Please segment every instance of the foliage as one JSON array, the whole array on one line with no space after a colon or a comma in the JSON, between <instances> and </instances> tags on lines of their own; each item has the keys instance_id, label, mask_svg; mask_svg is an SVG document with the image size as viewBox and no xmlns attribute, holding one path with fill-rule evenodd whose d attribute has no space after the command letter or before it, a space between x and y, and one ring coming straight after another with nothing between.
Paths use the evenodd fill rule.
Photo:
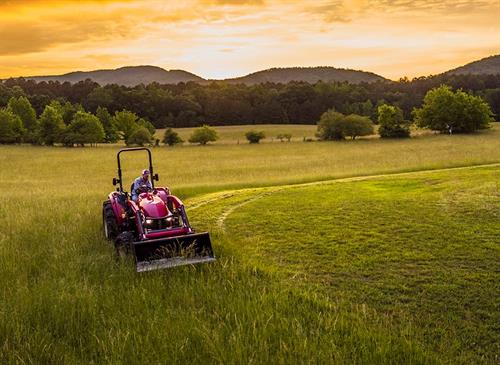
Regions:
<instances>
[{"instance_id":1,"label":"foliage","mask_svg":"<svg viewBox=\"0 0 500 365\"><path fill-rule=\"evenodd\" d=\"M113 125L115 126L121 139L127 141L134 132L139 128L138 121L138 116L134 113L127 110L121 110L123 111L116 112L112 120Z\"/></svg>"},{"instance_id":2,"label":"foliage","mask_svg":"<svg viewBox=\"0 0 500 365\"><path fill-rule=\"evenodd\" d=\"M217 140L218 138L217 132L214 129L207 125L203 125L203 126L196 129L194 131L190 137L188 141L191 143L196 143L201 145L205 145L209 142L213 142Z\"/></svg>"},{"instance_id":3,"label":"foliage","mask_svg":"<svg viewBox=\"0 0 500 365\"><path fill-rule=\"evenodd\" d=\"M118 133L112 117L107 109L104 107L98 106L96 112L96 116L100 121L104 129L105 134L104 141L110 143L116 143L119 139Z\"/></svg>"},{"instance_id":4,"label":"foliage","mask_svg":"<svg viewBox=\"0 0 500 365\"><path fill-rule=\"evenodd\" d=\"M420 127L439 131L443 133L471 133L481 129L488 128L489 123L493 121L492 113L488 104L481 98L467 93L461 90L453 92L449 86L441 85L440 87L430 90L424 98L422 108L418 108L414 110L415 120Z\"/></svg>"},{"instance_id":5,"label":"foliage","mask_svg":"<svg viewBox=\"0 0 500 365\"><path fill-rule=\"evenodd\" d=\"M173 146L177 144L183 143L183 141L180 137L178 133L176 132L171 128L167 128L165 131L163 138L163 143L169 146Z\"/></svg>"},{"instance_id":6,"label":"foliage","mask_svg":"<svg viewBox=\"0 0 500 365\"><path fill-rule=\"evenodd\" d=\"M260 140L265 138L265 133L262 131L258 131L252 130L245 133L245 135L246 139L252 144L256 144L260 142Z\"/></svg>"},{"instance_id":7,"label":"foliage","mask_svg":"<svg viewBox=\"0 0 500 365\"><path fill-rule=\"evenodd\" d=\"M341 113L337 112L331 109L326 112L322 114L320 119L318 123L317 136L319 138L322 140L341 140L345 138L344 132L345 122L345 116Z\"/></svg>"},{"instance_id":8,"label":"foliage","mask_svg":"<svg viewBox=\"0 0 500 365\"><path fill-rule=\"evenodd\" d=\"M100 86L90 80L73 84L55 82L50 83L21 79L12 79L1 82L0 93L0 107L4 106L12 96L26 95L39 115L47 104L56 99L63 103L81 104L87 111L95 112L99 106L106 107L112 116L117 111L128 110L149 121L157 128L197 127L202 121L213 126L252 124L315 124L324 112L332 108L344 114L359 114L376 119L378 105L387 104L398 106L403 112L404 119L411 119L411 110L420 106L427 91L442 84L448 85L454 90L462 88L482 97L490 103L493 112L500 116L500 75L442 75L395 82L384 81L371 83L353 84L334 82L319 82L311 84L305 82L271 83L249 85L225 83L162 85L154 84L131 87L115 85ZM72 119L63 114L64 119L68 124ZM68 105L68 115L72 112Z\"/></svg>"},{"instance_id":9,"label":"foliage","mask_svg":"<svg viewBox=\"0 0 500 365\"><path fill-rule=\"evenodd\" d=\"M99 119L95 116L89 113L79 111L74 115L73 120L63 133L62 142L67 146L72 146L75 144L83 146L87 143L94 144L104 141L105 134L104 129Z\"/></svg>"},{"instance_id":10,"label":"foliage","mask_svg":"<svg viewBox=\"0 0 500 365\"><path fill-rule=\"evenodd\" d=\"M19 116L12 112L10 108L0 108L0 144L19 143L21 142L23 136L26 131Z\"/></svg>"},{"instance_id":11,"label":"foliage","mask_svg":"<svg viewBox=\"0 0 500 365\"><path fill-rule=\"evenodd\" d=\"M283 142L285 138L289 142L291 141L292 135L291 133L281 133L279 134L275 137L281 141L279 142Z\"/></svg>"},{"instance_id":12,"label":"foliage","mask_svg":"<svg viewBox=\"0 0 500 365\"><path fill-rule=\"evenodd\" d=\"M147 128L141 126L134 130L134 131L128 138L126 141L127 146L133 145L137 145L142 146L146 144L148 145L151 144L153 139L151 134Z\"/></svg>"},{"instance_id":13,"label":"foliage","mask_svg":"<svg viewBox=\"0 0 500 365\"><path fill-rule=\"evenodd\" d=\"M402 110L397 107L385 104L383 104L378 107L378 118L377 118L379 126L378 133L383 138L403 138L410 137L410 124L404 120Z\"/></svg>"},{"instance_id":14,"label":"foliage","mask_svg":"<svg viewBox=\"0 0 500 365\"><path fill-rule=\"evenodd\" d=\"M36 117L36 113L29 100L25 96L21 96L17 98L13 97L8 101L8 107L14 114L18 115L22 122L25 129L30 132L35 132L38 126L38 122Z\"/></svg>"},{"instance_id":15,"label":"foliage","mask_svg":"<svg viewBox=\"0 0 500 365\"><path fill-rule=\"evenodd\" d=\"M365 136L370 135L374 133L373 124L371 120L368 117L354 114L349 114L351 115L346 116L344 122L344 130L343 132L344 136L350 137L354 140L357 136Z\"/></svg>"},{"instance_id":16,"label":"foliage","mask_svg":"<svg viewBox=\"0 0 500 365\"><path fill-rule=\"evenodd\" d=\"M62 116L57 108L53 106L47 105L44 110L40 117L40 137L42 142L46 145L52 145L57 142L61 142L62 134L65 128L64 122Z\"/></svg>"},{"instance_id":17,"label":"foliage","mask_svg":"<svg viewBox=\"0 0 500 365\"><path fill-rule=\"evenodd\" d=\"M150 133L152 136L156 132L156 128L148 121L142 118L139 118L137 121L138 126L145 127Z\"/></svg>"}]
</instances>

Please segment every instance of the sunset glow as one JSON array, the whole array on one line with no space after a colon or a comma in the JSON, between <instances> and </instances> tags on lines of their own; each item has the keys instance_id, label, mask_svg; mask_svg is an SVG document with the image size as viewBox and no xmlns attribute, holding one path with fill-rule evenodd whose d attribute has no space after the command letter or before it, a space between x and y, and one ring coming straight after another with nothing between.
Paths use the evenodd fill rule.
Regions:
<instances>
[{"instance_id":1,"label":"sunset glow","mask_svg":"<svg viewBox=\"0 0 500 365\"><path fill-rule=\"evenodd\" d=\"M0 77L59 74L77 70L91 70L134 65L155 65L168 69L184 69L206 78L223 78L239 76L271 67L306 66L331 66L372 71L390 79L436 74L478 59L500 53L500 2L493 0L468 1L464 0L424 1L420 0L332 1L251 1L239 0L159 1L0 1Z\"/></svg>"}]
</instances>

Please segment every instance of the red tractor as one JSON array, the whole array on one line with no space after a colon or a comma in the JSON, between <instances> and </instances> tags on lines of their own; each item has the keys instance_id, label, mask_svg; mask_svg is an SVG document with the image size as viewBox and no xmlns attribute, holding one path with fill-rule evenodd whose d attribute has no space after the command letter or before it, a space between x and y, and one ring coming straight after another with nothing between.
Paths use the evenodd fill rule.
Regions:
<instances>
[{"instance_id":1,"label":"red tractor","mask_svg":"<svg viewBox=\"0 0 500 365\"><path fill-rule=\"evenodd\" d=\"M170 194L169 189L164 187L155 187L154 182L159 180L158 174L154 174L150 149L142 148L129 148L120 150L117 155L118 171L118 178L113 178L113 185L118 185L117 189L108 195L108 199L103 204L103 225L106 238L114 241L116 252L121 256L130 253L134 254L137 272L147 271L184 265L215 261L213 250L208 232L196 233L190 225L182 202L175 196ZM142 187L136 202L132 200L130 194L123 189L120 156L123 152L147 151L149 159L149 169L151 177L151 188Z\"/></svg>"}]
</instances>

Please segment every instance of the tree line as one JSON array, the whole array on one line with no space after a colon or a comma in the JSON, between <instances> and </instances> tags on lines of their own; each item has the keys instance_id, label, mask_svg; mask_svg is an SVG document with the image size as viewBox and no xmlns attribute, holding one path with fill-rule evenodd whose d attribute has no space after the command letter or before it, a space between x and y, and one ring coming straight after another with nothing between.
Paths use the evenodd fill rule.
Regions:
<instances>
[{"instance_id":1,"label":"tree line","mask_svg":"<svg viewBox=\"0 0 500 365\"><path fill-rule=\"evenodd\" d=\"M76 108L96 115L99 107L104 108L112 115L123 110L129 110L156 128L167 128L194 127L206 124L213 126L251 124L315 124L324 112L332 108L341 113L362 115L376 121L379 106L385 104L393 105L401 110L405 119L411 119L413 108L420 107L427 92L443 84L450 86L453 90L461 89L488 102L495 116L500 116L500 75L442 75L410 79L404 78L396 82L389 81L355 84L332 82L318 82L314 84L303 82L292 82L285 84L268 83L255 85L235 84L220 82L203 85L192 82L169 85L152 84L127 87L114 84L101 86L89 79L75 84L54 82L38 82L22 79L9 79L0 83L0 107L5 107L11 98L25 96L33 107L37 115L41 115L47 106L55 100L63 106L63 118L66 124Z\"/></svg>"}]
</instances>

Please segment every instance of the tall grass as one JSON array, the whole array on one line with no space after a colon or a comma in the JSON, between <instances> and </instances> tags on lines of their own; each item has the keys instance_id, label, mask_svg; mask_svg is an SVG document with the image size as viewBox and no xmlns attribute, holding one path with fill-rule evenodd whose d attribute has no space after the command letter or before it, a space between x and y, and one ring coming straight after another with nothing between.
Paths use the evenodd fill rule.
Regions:
<instances>
[{"instance_id":1,"label":"tall grass","mask_svg":"<svg viewBox=\"0 0 500 365\"><path fill-rule=\"evenodd\" d=\"M254 187L354 175L499 162L498 131L470 136L440 136L404 141L378 141L355 143L280 143L263 145L189 147L153 149L157 170L167 184L187 198L187 208L195 227L210 229L218 261L213 264L136 275L131 264L117 262L101 231L101 203L111 188L110 182L115 172L115 147L75 149L18 146L0 147L0 182L3 190L0 205L0 363L340 363L386 364L482 361L491 363L496 350L484 349L484 339L495 339L493 329L482 325L478 343L482 352L467 347L462 354L428 345L418 321L401 326L391 311L405 308L382 305L388 301L405 299L399 291L402 280L382 276L374 290L386 285L385 289L370 301L359 299L364 287L354 283L351 297L341 293L349 278L337 269L344 267L356 281L356 268L370 267L371 251L358 245L358 259L324 256L316 275L307 270L317 268L309 260L304 268L301 257L285 239L300 228L294 226L310 198L328 215L335 211L334 220L308 221L315 238L323 232L331 239L333 234L345 240L349 233L340 227L351 227L361 240L364 218L374 236L369 248L387 247L386 235L394 233L391 219L398 219L391 189L399 200L406 190L413 195L412 184L353 184L341 190L304 190L305 202L298 199L301 195L264 195L262 202L250 200L267 190L230 191L203 198L202 193L243 186ZM497 202L484 189L498 189L496 174L482 174L476 179L473 171L458 178L474 183L461 185L443 175L436 179L451 192L450 201L467 203L442 206L448 223L465 215L461 244L476 231L483 237L497 238L492 230ZM437 271L429 267L428 285L440 285L443 263L452 261L455 275L470 274L477 281L479 306L468 300L469 312L451 312L452 317L473 315L473 326L477 315L490 318L491 289L496 290L489 271L496 254L495 241L489 243L491 257L476 249L470 258L485 271L460 270L460 257L453 256L447 261L439 260L439 252L429 247L428 239L438 247L447 247L450 235L436 236L432 232L417 237L412 245L426 247L419 260L436 257ZM431 336L443 336L442 346L449 340L448 327L440 327L437 319ZM145 165L127 158L130 179ZM376 213L366 208L367 188L377 199L369 204L381 204ZM348 196L351 200L338 210L336 196ZM443 303L444 290L426 304ZM417 208L414 219L432 226ZM437 306L437 315L448 316L447 311ZM434 179L429 174L428 185L431 195ZM276 263L277 252L289 253ZM332 262L339 266L329 272Z\"/></svg>"}]
</instances>

